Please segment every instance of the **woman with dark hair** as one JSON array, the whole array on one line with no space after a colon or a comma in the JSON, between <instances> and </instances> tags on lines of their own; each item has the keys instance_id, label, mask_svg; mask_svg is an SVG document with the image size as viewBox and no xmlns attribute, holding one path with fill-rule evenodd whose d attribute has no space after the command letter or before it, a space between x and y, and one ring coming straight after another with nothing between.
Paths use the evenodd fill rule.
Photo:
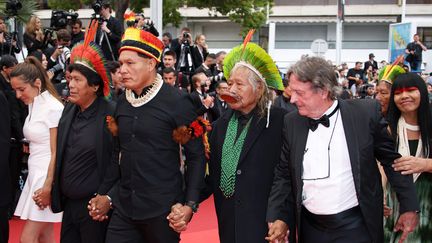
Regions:
<instances>
[{"instance_id":1,"label":"woman with dark hair","mask_svg":"<svg viewBox=\"0 0 432 243\"><path fill-rule=\"evenodd\" d=\"M403 157L396 160L393 166L396 171L401 171L403 174L412 176L416 186L417 194L420 204L420 221L418 227L408 237L405 242L430 242L432 231L432 226L429 222L432 215L432 155L431 151L432 127L432 117L430 109L427 88L425 83L420 76L413 73L408 73L399 75L394 82L391 89L390 99L387 118L389 125L390 131L400 153ZM385 221L385 238L386 242L395 242L400 239L400 234L393 231L399 210L399 206L396 198L393 192L388 189L387 202L392 211L390 215Z\"/></svg>"},{"instance_id":2,"label":"woman with dark hair","mask_svg":"<svg viewBox=\"0 0 432 243\"><path fill-rule=\"evenodd\" d=\"M51 192L55 165L56 151L57 128L63 109L63 105L60 100L41 63L34 57L28 57L25 62L17 65L10 74L12 87L15 91L18 98L29 106L29 113L25 121L23 130L25 137L29 142L29 150L27 149L30 154L28 161L29 173L24 187L15 211L15 215L20 216L21 219L27 220L21 235L21 242L54 242L54 238L53 223L61 221L62 214L54 214L49 207L51 199Z\"/></svg>"}]
</instances>

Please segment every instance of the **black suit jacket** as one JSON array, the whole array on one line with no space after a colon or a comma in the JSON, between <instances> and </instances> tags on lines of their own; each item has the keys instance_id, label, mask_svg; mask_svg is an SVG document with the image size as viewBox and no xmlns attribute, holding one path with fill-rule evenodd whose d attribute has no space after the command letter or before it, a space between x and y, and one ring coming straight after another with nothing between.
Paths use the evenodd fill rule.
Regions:
<instances>
[{"instance_id":1,"label":"black suit jacket","mask_svg":"<svg viewBox=\"0 0 432 243\"><path fill-rule=\"evenodd\" d=\"M227 103L225 108L224 106L223 108L222 101L217 97L215 97L214 100L214 106L209 109L209 112L211 116L212 120L212 121L216 121L219 117L221 117L228 108Z\"/></svg>"},{"instance_id":2,"label":"black suit jacket","mask_svg":"<svg viewBox=\"0 0 432 243\"><path fill-rule=\"evenodd\" d=\"M115 110L115 104L108 102L101 97L99 97L94 101L99 103L98 109L96 117L97 121L97 128L95 140L96 146L97 167L101 184L107 172L107 168L110 168L111 156L115 153L112 153L113 145L113 139L111 134L106 125L106 116L110 115L112 116ZM70 128L76 113L79 108L77 105L71 103L67 103L64 110L58 126L57 147L56 163L52 193L52 203L51 207L53 212L57 213L64 210L63 203L63 196L60 183L61 179L62 166L64 154L67 144ZM101 189L102 185L99 186Z\"/></svg>"},{"instance_id":3,"label":"black suit jacket","mask_svg":"<svg viewBox=\"0 0 432 243\"><path fill-rule=\"evenodd\" d=\"M401 156L396 152L394 144L387 130L387 124L381 115L380 106L375 100L339 100L339 105L347 142L356 193L363 218L373 242L383 242L383 196L380 173L378 169L376 159L380 161L393 188L397 193L400 204L400 213L411 211L417 211L419 207L412 176L403 176L399 172L395 172L391 166L394 160ZM301 214L303 182L301 178L304 151L309 130L307 125L308 121L306 117L300 116L298 112L292 112L285 117L283 135L283 144L280 162L276 168L274 182L269 200L268 220L273 221L277 219L288 220L288 216L295 215L297 232L301 232ZM296 234L295 230L291 227L291 234ZM301 236L299 235L298 241L302 242Z\"/></svg>"},{"instance_id":4,"label":"black suit jacket","mask_svg":"<svg viewBox=\"0 0 432 243\"><path fill-rule=\"evenodd\" d=\"M10 136L18 141L24 138L23 131L23 127L25 120L27 116L27 106L20 100L16 98L16 93L12 88L10 83L6 81L3 75L0 74L0 91L3 91L6 98L8 102L7 103L9 107L9 112L11 129Z\"/></svg>"},{"instance_id":5,"label":"black suit jacket","mask_svg":"<svg viewBox=\"0 0 432 243\"><path fill-rule=\"evenodd\" d=\"M373 66L373 70L375 71L378 70L378 65L376 61L374 59L372 63L369 59L368 62L367 60L364 64L364 72L366 72L366 70L370 67L368 66Z\"/></svg>"},{"instance_id":6,"label":"black suit jacket","mask_svg":"<svg viewBox=\"0 0 432 243\"><path fill-rule=\"evenodd\" d=\"M122 25L119 21L119 20L111 16L107 21L107 27L111 32L112 33L105 35L108 37L110 46L111 46L113 56L114 55L114 60L118 60L118 51L120 47L120 44L121 40L124 30ZM109 60L113 60L110 49L109 50L108 42L104 35L101 45L102 50L106 59ZM100 39L103 34L103 30L99 30L96 36L96 43L98 44L100 43Z\"/></svg>"},{"instance_id":7,"label":"black suit jacket","mask_svg":"<svg viewBox=\"0 0 432 243\"><path fill-rule=\"evenodd\" d=\"M8 102L3 92L0 91L0 144L0 207L4 207L8 206L12 198L11 185L10 171L9 166L9 160L10 138L10 122Z\"/></svg>"},{"instance_id":8,"label":"black suit jacket","mask_svg":"<svg viewBox=\"0 0 432 243\"><path fill-rule=\"evenodd\" d=\"M193 64L195 69L198 69L202 64L205 60L208 54L209 54L207 50L208 49L203 49L203 51L202 56L197 46L195 44L193 47L192 45L190 49L191 51L191 55Z\"/></svg>"},{"instance_id":9,"label":"black suit jacket","mask_svg":"<svg viewBox=\"0 0 432 243\"><path fill-rule=\"evenodd\" d=\"M229 121L233 114L233 110L227 110L220 119L215 122L212 133L209 140L211 151L209 167L210 171L210 176L208 181L213 192L218 221L220 242L242 242L255 243L260 242L264 243L268 230L266 218L267 202L273 180L274 168L278 162L281 149L283 118L286 112L282 109L278 108L271 108L269 128L266 128L266 117L259 118L256 113L253 117L240 156L237 168L235 186L235 194L230 198L225 198L219 188L220 183L222 150Z\"/></svg>"},{"instance_id":10,"label":"black suit jacket","mask_svg":"<svg viewBox=\"0 0 432 243\"><path fill-rule=\"evenodd\" d=\"M180 169L180 161L179 144L173 140L173 130L183 125L190 124L196 117L194 106L189 95L164 83L156 96L145 105L138 107L133 107L126 99L125 93L121 95L118 100L115 116L118 126L118 137L121 154L120 165L121 174L108 171L102 186L103 190L99 194L106 194L107 189L111 191L107 194L112 196L114 208L122 215L134 220L143 220L163 215L168 215L172 205L178 202L192 201L199 202L199 193L204 186L205 162L203 142L201 138L192 139L183 145L186 158L186 170L183 178Z\"/></svg>"}]
</instances>

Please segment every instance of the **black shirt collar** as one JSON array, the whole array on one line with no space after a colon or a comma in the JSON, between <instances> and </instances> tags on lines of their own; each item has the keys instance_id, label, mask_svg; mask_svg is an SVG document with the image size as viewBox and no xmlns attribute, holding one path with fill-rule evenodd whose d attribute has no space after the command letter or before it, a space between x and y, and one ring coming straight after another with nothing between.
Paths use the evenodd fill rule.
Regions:
<instances>
[{"instance_id":1,"label":"black shirt collar","mask_svg":"<svg viewBox=\"0 0 432 243\"><path fill-rule=\"evenodd\" d=\"M78 117L76 118L82 118L87 120L94 116L96 114L98 106L98 101L97 103L98 98L96 98L93 102L88 108L81 112L79 108L76 116Z\"/></svg>"}]
</instances>

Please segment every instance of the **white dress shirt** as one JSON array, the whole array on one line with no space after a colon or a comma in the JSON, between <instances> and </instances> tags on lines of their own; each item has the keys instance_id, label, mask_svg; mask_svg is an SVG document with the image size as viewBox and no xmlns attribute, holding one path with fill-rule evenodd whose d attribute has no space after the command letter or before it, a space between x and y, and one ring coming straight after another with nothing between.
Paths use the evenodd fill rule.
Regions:
<instances>
[{"instance_id":1,"label":"white dress shirt","mask_svg":"<svg viewBox=\"0 0 432 243\"><path fill-rule=\"evenodd\" d=\"M313 131L309 130L308 136L304 153L303 164L303 172L302 176L303 182L303 188L302 203L309 211L315 214L322 215L336 214L358 205L358 200L356 194L347 144L340 110L338 110L329 118L330 126L326 127L319 123L317 130ZM337 99L328 110L324 114L329 115L338 105Z\"/></svg>"}]
</instances>

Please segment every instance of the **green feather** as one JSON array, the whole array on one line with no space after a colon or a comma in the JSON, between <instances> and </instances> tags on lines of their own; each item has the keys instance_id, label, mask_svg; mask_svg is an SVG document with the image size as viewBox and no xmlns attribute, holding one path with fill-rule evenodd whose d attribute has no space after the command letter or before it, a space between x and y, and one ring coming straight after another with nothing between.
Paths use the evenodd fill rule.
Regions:
<instances>
[{"instance_id":1,"label":"green feather","mask_svg":"<svg viewBox=\"0 0 432 243\"><path fill-rule=\"evenodd\" d=\"M283 90L284 88L280 74L278 69L272 58L268 55L266 51L256 44L254 43L248 43L246 47L243 52L243 45L240 45L233 48L230 53L228 53L224 60L224 75L226 79L229 79L230 74L236 63L243 61L247 62L258 70L264 78L268 86L274 89L279 90Z\"/></svg>"},{"instance_id":2,"label":"green feather","mask_svg":"<svg viewBox=\"0 0 432 243\"><path fill-rule=\"evenodd\" d=\"M392 66L393 65L388 65L386 66L380 70L379 75L379 80L383 80L389 82L387 83L393 84L393 83L397 76L406 72L401 66L397 65L393 66L394 67L393 68L390 72L385 78L384 75L388 69L390 69Z\"/></svg>"}]
</instances>

